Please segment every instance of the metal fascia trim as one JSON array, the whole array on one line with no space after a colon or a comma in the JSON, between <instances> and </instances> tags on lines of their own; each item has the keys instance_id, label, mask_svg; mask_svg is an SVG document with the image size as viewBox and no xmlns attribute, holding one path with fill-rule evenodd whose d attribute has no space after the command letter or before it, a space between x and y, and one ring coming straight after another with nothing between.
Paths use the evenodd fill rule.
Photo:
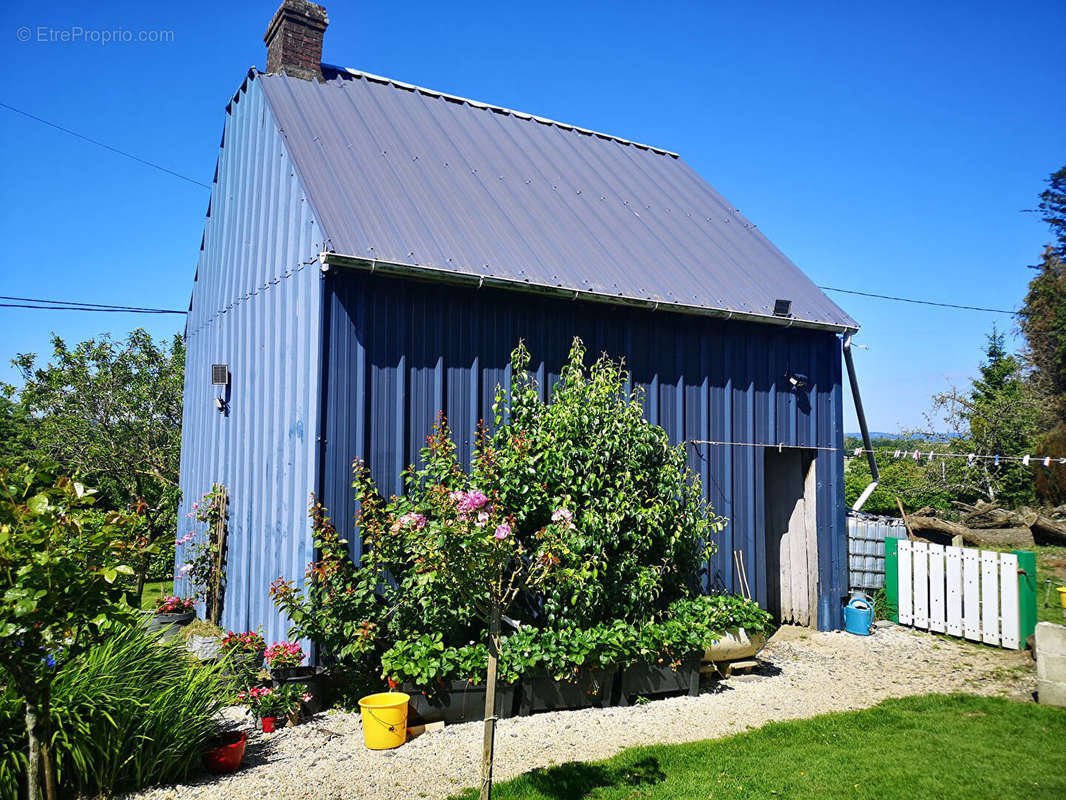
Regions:
<instances>
[{"instance_id":1,"label":"metal fascia trim","mask_svg":"<svg viewBox=\"0 0 1066 800\"><path fill-rule=\"evenodd\" d=\"M323 264L358 269L362 271L410 277L439 282L472 286L476 288L489 287L550 296L573 300L579 299L622 306L671 311L678 313L754 322L782 327L799 327L845 334L857 332L858 328L831 323L778 317L734 310L688 305L674 302L624 297L568 287L559 287L461 271L428 266L385 261L358 256L324 252L319 257Z\"/></svg>"}]
</instances>

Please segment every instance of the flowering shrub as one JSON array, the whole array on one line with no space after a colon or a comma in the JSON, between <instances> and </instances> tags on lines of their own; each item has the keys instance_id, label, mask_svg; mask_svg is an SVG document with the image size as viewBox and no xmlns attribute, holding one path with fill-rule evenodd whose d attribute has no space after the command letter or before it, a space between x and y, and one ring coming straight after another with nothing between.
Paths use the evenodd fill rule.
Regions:
<instances>
[{"instance_id":1,"label":"flowering shrub","mask_svg":"<svg viewBox=\"0 0 1066 800\"><path fill-rule=\"evenodd\" d=\"M228 631L221 641L223 652L227 654L239 654L243 653L256 654L263 653L266 648L265 638L257 632L236 633L232 631Z\"/></svg>"},{"instance_id":2,"label":"flowering shrub","mask_svg":"<svg viewBox=\"0 0 1066 800\"><path fill-rule=\"evenodd\" d=\"M273 644L265 649L264 657L270 667L277 668L296 667L304 660L305 655L297 643L282 642Z\"/></svg>"},{"instance_id":3,"label":"flowering shrub","mask_svg":"<svg viewBox=\"0 0 1066 800\"><path fill-rule=\"evenodd\" d=\"M156 600L154 613L159 614L183 614L195 611L195 600L192 598L181 598L174 596L164 596Z\"/></svg>"},{"instance_id":4,"label":"flowering shrub","mask_svg":"<svg viewBox=\"0 0 1066 800\"><path fill-rule=\"evenodd\" d=\"M303 692L301 688L295 684L284 684L275 688L254 687L245 691L238 692L237 697L238 702L248 706L252 714L259 718L268 717L279 717L299 710L301 702L309 702L313 699L311 694Z\"/></svg>"}]
</instances>

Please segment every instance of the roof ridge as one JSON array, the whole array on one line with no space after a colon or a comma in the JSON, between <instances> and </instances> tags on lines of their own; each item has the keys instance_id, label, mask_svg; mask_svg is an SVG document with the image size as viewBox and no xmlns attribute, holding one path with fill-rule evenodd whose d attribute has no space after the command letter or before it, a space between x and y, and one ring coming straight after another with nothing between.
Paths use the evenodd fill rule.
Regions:
<instances>
[{"instance_id":1,"label":"roof ridge","mask_svg":"<svg viewBox=\"0 0 1066 800\"><path fill-rule=\"evenodd\" d=\"M323 63L323 66L336 71L376 82L391 84L397 87L422 93L439 98L465 103L469 105L515 116L519 118L532 120L545 125L553 125L564 129L613 141L679 159L681 155L672 151L616 136L505 107L439 91L360 70Z\"/></svg>"}]
</instances>

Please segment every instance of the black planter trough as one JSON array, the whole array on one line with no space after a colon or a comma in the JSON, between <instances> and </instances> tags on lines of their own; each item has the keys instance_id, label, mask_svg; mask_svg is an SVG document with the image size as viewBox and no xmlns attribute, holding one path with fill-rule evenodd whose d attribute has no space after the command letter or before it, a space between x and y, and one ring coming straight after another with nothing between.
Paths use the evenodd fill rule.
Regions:
<instances>
[{"instance_id":1,"label":"black planter trough","mask_svg":"<svg viewBox=\"0 0 1066 800\"><path fill-rule=\"evenodd\" d=\"M545 673L536 673L522 678L522 700L520 710L521 716L544 711L587 708L600 708L612 705L615 693L617 672L613 670L582 670L576 676L574 682L560 681Z\"/></svg>"},{"instance_id":2,"label":"black planter trough","mask_svg":"<svg viewBox=\"0 0 1066 800\"><path fill-rule=\"evenodd\" d=\"M400 690L410 695L409 710L409 724L423 724L440 721L448 723L457 723L484 719L485 695L485 684L471 684L466 681L450 681L423 696L421 688L409 683L404 683ZM520 692L517 685L498 682L496 688L495 714L499 718L508 718L516 715Z\"/></svg>"},{"instance_id":3,"label":"black planter trough","mask_svg":"<svg viewBox=\"0 0 1066 800\"><path fill-rule=\"evenodd\" d=\"M696 697L699 693L701 653L693 653L683 658L677 669L672 669L669 664L647 663L639 663L631 665L624 670L620 679L619 705L629 705L639 697L651 697L670 694L686 694Z\"/></svg>"},{"instance_id":4,"label":"black planter trough","mask_svg":"<svg viewBox=\"0 0 1066 800\"><path fill-rule=\"evenodd\" d=\"M149 632L157 633L161 639L168 640L177 636L181 628L191 623L196 617L195 611L176 614L160 613L151 614L147 622L147 628Z\"/></svg>"},{"instance_id":5,"label":"black planter trough","mask_svg":"<svg viewBox=\"0 0 1066 800\"><path fill-rule=\"evenodd\" d=\"M270 685L276 687L286 684L296 684L304 686L304 692L309 692L312 696L312 700L303 704L306 711L311 714L318 713L324 705L327 682L326 667L299 666L295 667L272 668L269 670L270 676Z\"/></svg>"}]
</instances>

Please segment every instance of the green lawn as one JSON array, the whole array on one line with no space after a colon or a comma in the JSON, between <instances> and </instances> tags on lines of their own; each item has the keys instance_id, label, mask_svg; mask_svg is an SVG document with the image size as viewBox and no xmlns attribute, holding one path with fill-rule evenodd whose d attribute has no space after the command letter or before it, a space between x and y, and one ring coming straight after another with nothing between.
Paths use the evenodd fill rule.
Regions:
<instances>
[{"instance_id":1,"label":"green lawn","mask_svg":"<svg viewBox=\"0 0 1066 800\"><path fill-rule=\"evenodd\" d=\"M1066 623L1066 616L1060 603L1056 586L1066 586L1066 547L1037 546L1035 550L1037 555L1037 590L1038 620L1056 622L1060 624ZM1047 580L1051 580L1049 594ZM1045 608L1045 599L1048 604Z\"/></svg>"},{"instance_id":2,"label":"green lawn","mask_svg":"<svg viewBox=\"0 0 1066 800\"><path fill-rule=\"evenodd\" d=\"M584 798L600 800L697 800L759 798L834 798L957 798L961 800L1066 797L1066 710L967 695L934 695L888 700L868 710L827 715L807 720L771 724L745 734L697 743L633 748L601 763L574 763L533 771L494 788L493 796L499 800L558 800ZM477 798L477 790L468 790L459 798Z\"/></svg>"},{"instance_id":3,"label":"green lawn","mask_svg":"<svg viewBox=\"0 0 1066 800\"><path fill-rule=\"evenodd\" d=\"M157 599L163 596L172 594L173 588L173 581L157 581L155 582L146 582L142 593L141 604L141 609L152 609Z\"/></svg>"}]
</instances>

